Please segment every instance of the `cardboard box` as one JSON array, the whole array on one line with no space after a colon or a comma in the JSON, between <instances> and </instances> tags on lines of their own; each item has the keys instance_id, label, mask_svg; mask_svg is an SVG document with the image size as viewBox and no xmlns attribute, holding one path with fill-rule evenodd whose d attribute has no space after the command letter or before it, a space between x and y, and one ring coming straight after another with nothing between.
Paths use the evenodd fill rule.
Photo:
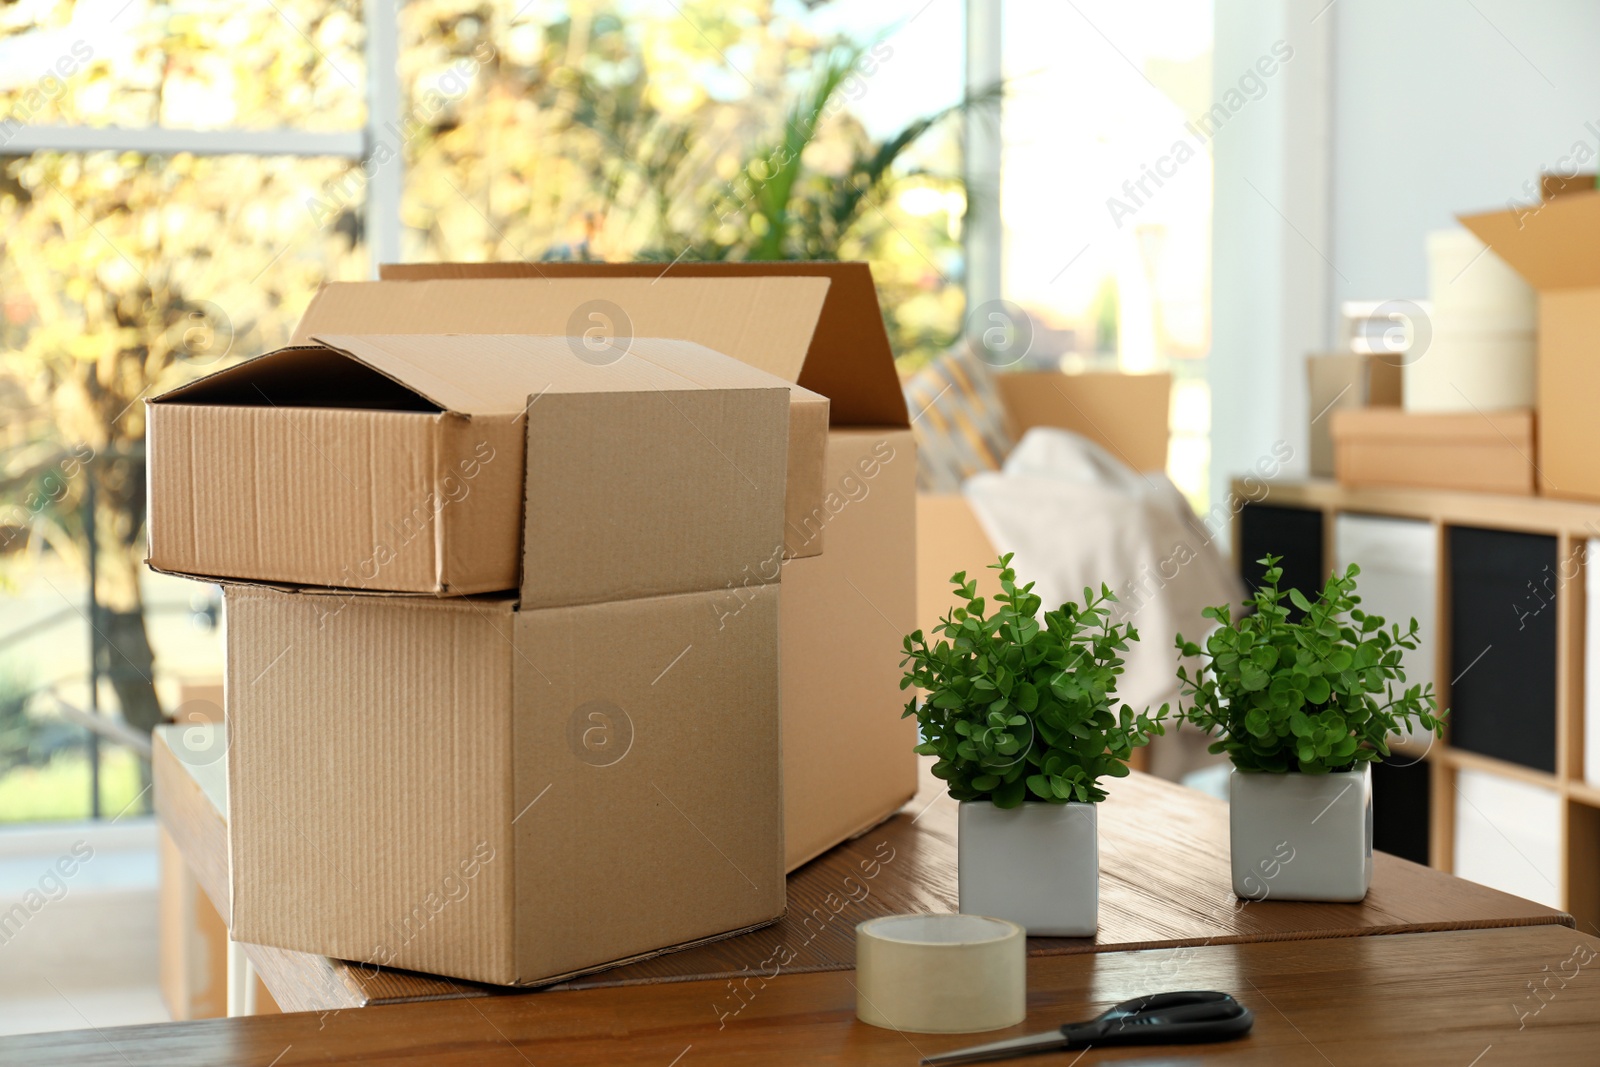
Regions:
<instances>
[{"instance_id":1,"label":"cardboard box","mask_svg":"<svg viewBox=\"0 0 1600 1067\"><path fill-rule=\"evenodd\" d=\"M1400 357L1377 354L1343 353L1324 353L1307 356L1310 432L1310 472L1315 477L1332 478L1335 474L1334 448L1331 430L1331 416L1334 410L1373 407L1399 408L1402 400L1402 370Z\"/></svg>"},{"instance_id":2,"label":"cardboard box","mask_svg":"<svg viewBox=\"0 0 1600 1067\"><path fill-rule=\"evenodd\" d=\"M523 439L501 444L506 468L519 472L523 563L517 595L435 598L229 587L226 604L232 936L240 940L500 984L538 984L752 928L776 918L784 908L777 567L747 575L750 560L781 559L791 390L784 382L686 341L638 339L603 367L573 359L566 338L406 335L362 337L325 333L318 360L358 360L447 410L514 419ZM443 447L425 425L394 447L437 463ZM353 518L321 519L291 494L274 501L334 530ZM307 393L323 391L313 367L293 366ZM271 357L223 373L249 383ZM729 613L729 586L742 579L740 611ZM338 409L345 420L373 413Z\"/></svg>"},{"instance_id":3,"label":"cardboard box","mask_svg":"<svg viewBox=\"0 0 1600 1067\"><path fill-rule=\"evenodd\" d=\"M430 282L412 284L330 283L317 293L295 332L294 343L304 343L318 333L359 334L514 334L572 336L569 359L609 366L616 350L637 353L641 339L653 337L686 340L727 355L791 383L791 462L786 476L787 496L785 555L818 555L825 546L806 520L815 513L821 493L824 461L820 441L829 423L828 395L806 384L802 373L831 283L827 277L760 278L736 277L693 283L661 275L658 267L647 276L621 279L553 278L533 286L526 281Z\"/></svg>"},{"instance_id":4,"label":"cardboard box","mask_svg":"<svg viewBox=\"0 0 1600 1067\"><path fill-rule=\"evenodd\" d=\"M679 337L722 351L823 395L830 401L829 459L820 505L798 514L788 506L786 548L827 544L819 565L783 564L782 655L786 864L788 870L894 814L916 791L915 727L900 717L905 699L898 687L900 636L915 628L915 461L907 413L869 270L865 264L787 262L677 265L546 263L400 265L381 268L382 282L329 284L314 299L295 336L378 328L455 332L560 330L602 312L636 336ZM790 287L808 285L824 299L807 327L798 314L777 322L762 309L788 306ZM850 470L882 439L895 455L872 480ZM738 590L758 571L773 573L770 561L759 561L725 589L724 610L736 610Z\"/></svg>"},{"instance_id":5,"label":"cardboard box","mask_svg":"<svg viewBox=\"0 0 1600 1067\"><path fill-rule=\"evenodd\" d=\"M720 590L540 609L518 608L515 598L370 597L231 586L226 593L232 936L238 940L499 984L538 984L748 929L778 918L785 906L777 676L778 585L752 588L738 616L727 619ZM774 529L781 519L781 496L766 509Z\"/></svg>"},{"instance_id":6,"label":"cardboard box","mask_svg":"<svg viewBox=\"0 0 1600 1067\"><path fill-rule=\"evenodd\" d=\"M1522 495L1532 494L1537 463L1533 413L1528 410L1477 414L1407 412L1393 408L1334 410L1331 419L1338 481L1351 487L1403 487L1447 489Z\"/></svg>"},{"instance_id":7,"label":"cardboard box","mask_svg":"<svg viewBox=\"0 0 1600 1067\"><path fill-rule=\"evenodd\" d=\"M1566 192L1534 207L1458 218L1531 285L1538 293L1538 330L1536 376L1539 491L1549 495L1600 501L1600 424L1593 415L1594 398L1600 395L1600 359L1596 359L1596 337L1600 332L1600 242L1600 192Z\"/></svg>"},{"instance_id":8,"label":"cardboard box","mask_svg":"<svg viewBox=\"0 0 1600 1067\"><path fill-rule=\"evenodd\" d=\"M829 439L828 549L822 556L784 562L780 595L786 867L792 870L842 841L866 831L902 807L917 789L916 759L904 756L918 744L916 720L900 718L905 698L899 687L900 640L915 627L915 448L911 432L838 429Z\"/></svg>"},{"instance_id":9,"label":"cardboard box","mask_svg":"<svg viewBox=\"0 0 1600 1067\"><path fill-rule=\"evenodd\" d=\"M602 365L575 358L566 337L325 334L309 344L268 353L164 394L149 403L149 564L159 570L201 577L397 592L469 594L518 588L520 575L525 607L571 604L710 588L726 580L728 561L770 557L782 541L782 529L750 522L766 487L785 485L784 435L760 430L775 419L801 434L792 445L808 467L824 463L826 401L812 395L797 405L787 384L690 342L638 337Z\"/></svg>"}]
</instances>

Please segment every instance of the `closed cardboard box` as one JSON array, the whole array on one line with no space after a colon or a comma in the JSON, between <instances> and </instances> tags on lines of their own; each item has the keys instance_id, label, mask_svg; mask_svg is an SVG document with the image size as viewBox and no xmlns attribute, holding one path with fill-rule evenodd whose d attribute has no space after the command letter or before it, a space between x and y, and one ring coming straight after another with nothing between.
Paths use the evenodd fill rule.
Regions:
<instances>
[{"instance_id":1,"label":"closed cardboard box","mask_svg":"<svg viewBox=\"0 0 1600 1067\"><path fill-rule=\"evenodd\" d=\"M301 340L322 331L568 332L568 322L587 323L597 314L615 335L676 337L706 345L821 395L829 402L828 460L813 501L799 509L792 488L787 503L781 615L786 867L791 869L895 813L916 791L915 727L900 717L904 701L898 686L900 637L915 627L915 459L907 412L868 266L860 263L787 262L677 265L544 263L385 265L380 282L328 284L317 294L295 334ZM776 575L776 559L754 560L726 585L719 611L737 611L741 587ZM809 314L772 315L767 308L800 307L790 288L816 293L821 305ZM894 454L868 479L860 469L881 443Z\"/></svg>"},{"instance_id":2,"label":"closed cardboard box","mask_svg":"<svg viewBox=\"0 0 1600 1067\"><path fill-rule=\"evenodd\" d=\"M1594 253L1600 242L1600 191L1568 191L1529 208L1459 217L1460 221L1528 282L1538 293L1538 328L1536 378L1539 493L1577 499L1600 500L1600 423L1594 418L1594 400L1600 393L1600 359L1596 358L1596 336L1600 334L1600 257Z\"/></svg>"},{"instance_id":3,"label":"closed cardboard box","mask_svg":"<svg viewBox=\"0 0 1600 1067\"><path fill-rule=\"evenodd\" d=\"M1309 469L1314 477L1331 478L1335 476L1334 449L1330 417L1335 410L1371 407L1399 408L1402 400L1402 357L1384 354L1324 353L1307 356L1310 440Z\"/></svg>"},{"instance_id":4,"label":"closed cardboard box","mask_svg":"<svg viewBox=\"0 0 1600 1067\"><path fill-rule=\"evenodd\" d=\"M1338 410L1330 413L1338 481L1347 486L1434 488L1523 495L1534 493L1536 467L1533 413L1529 410L1467 414L1407 412L1396 408Z\"/></svg>"},{"instance_id":5,"label":"closed cardboard box","mask_svg":"<svg viewBox=\"0 0 1600 1067\"><path fill-rule=\"evenodd\" d=\"M777 918L784 907L777 661L778 585L753 589L737 618L726 619L719 590L540 609L518 608L515 599L345 596L230 587L226 599L232 937L239 940L491 983L536 984L740 931Z\"/></svg>"}]
</instances>

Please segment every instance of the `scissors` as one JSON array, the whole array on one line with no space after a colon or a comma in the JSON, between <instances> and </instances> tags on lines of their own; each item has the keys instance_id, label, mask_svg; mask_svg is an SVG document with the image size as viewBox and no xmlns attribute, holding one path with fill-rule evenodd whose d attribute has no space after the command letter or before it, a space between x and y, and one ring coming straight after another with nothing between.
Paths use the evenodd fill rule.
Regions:
<instances>
[{"instance_id":1,"label":"scissors","mask_svg":"<svg viewBox=\"0 0 1600 1067\"><path fill-rule=\"evenodd\" d=\"M1248 1034L1253 1024L1253 1013L1226 993L1209 991L1156 993L1119 1003L1094 1019L1080 1023L1062 1025L1058 1030L951 1051L922 1059L922 1065L963 1064L1010 1058L1041 1052L1116 1045L1190 1043L1228 1040Z\"/></svg>"}]
</instances>

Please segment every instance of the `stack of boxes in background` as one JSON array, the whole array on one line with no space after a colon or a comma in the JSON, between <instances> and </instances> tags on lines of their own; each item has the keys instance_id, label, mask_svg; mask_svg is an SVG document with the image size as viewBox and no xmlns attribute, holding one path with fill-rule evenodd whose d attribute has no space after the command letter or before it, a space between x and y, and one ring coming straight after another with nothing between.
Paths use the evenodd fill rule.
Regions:
<instances>
[{"instance_id":1,"label":"stack of boxes in background","mask_svg":"<svg viewBox=\"0 0 1600 1067\"><path fill-rule=\"evenodd\" d=\"M686 280L613 268L597 277L368 283L327 287L310 308L293 347L212 376L151 403L151 565L226 582L229 825L234 939L501 984L535 984L752 927L782 914L785 870L893 813L915 790L914 735L899 715L895 646L914 618L913 454L869 275L859 265L802 265L787 278L734 271ZM824 381L841 399L830 405L806 380Z\"/></svg>"},{"instance_id":2,"label":"stack of boxes in background","mask_svg":"<svg viewBox=\"0 0 1600 1067\"><path fill-rule=\"evenodd\" d=\"M1368 308L1381 337L1374 356L1311 357L1309 369L1312 417L1326 415L1327 429L1312 425L1312 472L1351 486L1418 487L1600 499L1600 465L1592 461L1598 439L1589 407L1600 377L1588 348L1600 322L1600 266L1595 265L1591 246L1600 233L1600 195L1591 184L1545 182L1541 204L1461 218L1465 228L1428 235L1429 301L1391 301ZM1395 372L1404 377L1400 400L1391 387ZM1352 349L1371 351L1359 336Z\"/></svg>"}]
</instances>

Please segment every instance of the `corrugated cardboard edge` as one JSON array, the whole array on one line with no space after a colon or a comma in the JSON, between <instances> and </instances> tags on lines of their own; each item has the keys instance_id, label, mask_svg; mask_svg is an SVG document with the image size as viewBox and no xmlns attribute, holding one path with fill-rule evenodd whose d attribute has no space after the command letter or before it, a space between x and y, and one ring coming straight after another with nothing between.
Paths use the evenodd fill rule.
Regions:
<instances>
[{"instance_id":1,"label":"corrugated cardboard edge","mask_svg":"<svg viewBox=\"0 0 1600 1067\"><path fill-rule=\"evenodd\" d=\"M404 591L334 586L312 586L189 572L158 566L147 557L142 562L153 572L221 586L228 588L254 589L293 595L324 596L344 599L360 597L413 599L424 600L447 600L467 598L516 599L517 589L498 586L479 588L466 588L452 587L431 591Z\"/></svg>"},{"instance_id":2,"label":"corrugated cardboard edge","mask_svg":"<svg viewBox=\"0 0 1600 1067\"><path fill-rule=\"evenodd\" d=\"M773 925L783 917L782 913L772 918L739 929L686 942L606 963L527 983L513 983L510 988L535 989L554 989L555 984L586 975L600 972L743 935ZM661 979L660 982L695 980L698 976L691 976L681 978Z\"/></svg>"}]
</instances>

